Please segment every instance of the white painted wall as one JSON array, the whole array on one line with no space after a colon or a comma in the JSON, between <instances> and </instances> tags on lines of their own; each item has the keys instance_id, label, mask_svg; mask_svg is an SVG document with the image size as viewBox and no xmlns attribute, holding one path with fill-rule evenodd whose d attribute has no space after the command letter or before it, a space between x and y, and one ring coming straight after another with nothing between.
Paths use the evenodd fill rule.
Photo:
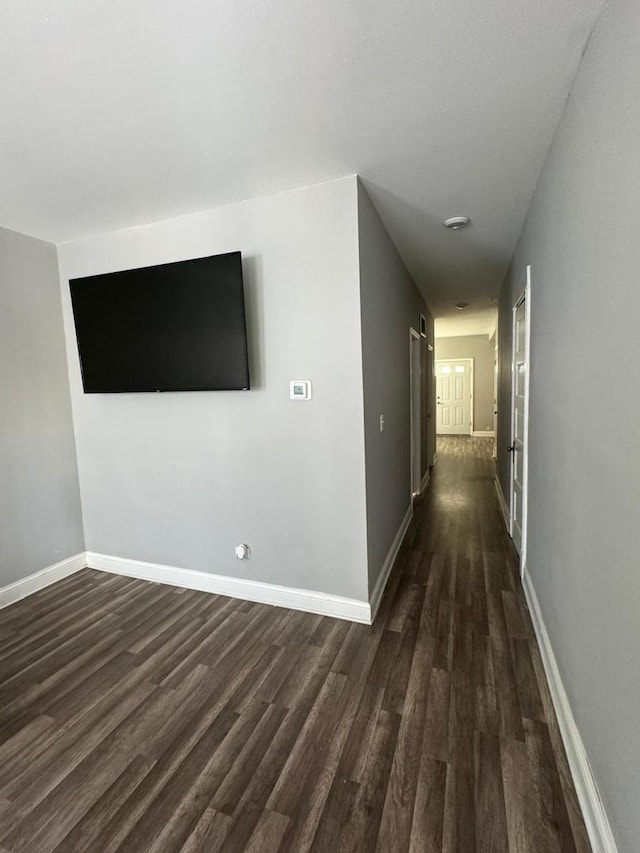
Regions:
<instances>
[{"instance_id":1,"label":"white painted wall","mask_svg":"<svg viewBox=\"0 0 640 853\"><path fill-rule=\"evenodd\" d=\"M433 342L433 321L422 297L399 255L365 189L358 184L358 214L364 398L369 585L373 590L395 537L411 503L410 450L410 397L409 328L419 331L420 313L427 317L429 341ZM423 339L422 353L423 363L422 472L426 472L431 462L429 403L432 393L432 382L427 370L427 341ZM384 415L384 431L380 432L380 414Z\"/></svg>"},{"instance_id":2,"label":"white painted wall","mask_svg":"<svg viewBox=\"0 0 640 853\"><path fill-rule=\"evenodd\" d=\"M0 228L0 588L84 550L80 502L58 279L56 246Z\"/></svg>"},{"instance_id":3,"label":"white painted wall","mask_svg":"<svg viewBox=\"0 0 640 853\"><path fill-rule=\"evenodd\" d=\"M499 457L502 486L508 495L508 406L510 394L510 308L524 281L526 263L532 266L528 567L573 712L621 853L637 852L640 838L640 728L637 717L640 706L640 527L638 520L640 505L640 384L636 370L640 309L638 224L640 220L640 56L636 39L640 29L640 4L615 0L607 5L589 44L541 178L501 297L500 352L501 372Z\"/></svg>"},{"instance_id":4,"label":"white painted wall","mask_svg":"<svg viewBox=\"0 0 640 853\"><path fill-rule=\"evenodd\" d=\"M357 185L354 177L68 243L59 246L62 294L87 550L95 552L362 599L368 599L364 476L362 368L358 274ZM243 253L249 334L252 391L113 395L83 395L68 287L68 278L231 251ZM289 379L312 379L313 399L309 402L289 401ZM239 541L251 544L252 560L237 562L233 548Z\"/></svg>"}]
</instances>

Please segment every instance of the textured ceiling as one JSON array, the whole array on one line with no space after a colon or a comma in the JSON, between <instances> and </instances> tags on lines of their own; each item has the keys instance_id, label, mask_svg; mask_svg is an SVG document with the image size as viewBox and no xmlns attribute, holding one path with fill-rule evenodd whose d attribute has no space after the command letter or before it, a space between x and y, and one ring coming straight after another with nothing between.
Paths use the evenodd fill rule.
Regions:
<instances>
[{"instance_id":1,"label":"textured ceiling","mask_svg":"<svg viewBox=\"0 0 640 853\"><path fill-rule=\"evenodd\" d=\"M471 302L465 323L493 313L488 300L499 288L583 48L601 5L600 0L407 0L399 3L388 0L145 0L4 0L0 7L3 48L0 54L0 225L59 242L100 230L136 224L354 173L360 174L404 259L437 316L445 321L458 300ZM466 232L448 232L440 224L443 217L463 213L473 220Z\"/></svg>"}]
</instances>

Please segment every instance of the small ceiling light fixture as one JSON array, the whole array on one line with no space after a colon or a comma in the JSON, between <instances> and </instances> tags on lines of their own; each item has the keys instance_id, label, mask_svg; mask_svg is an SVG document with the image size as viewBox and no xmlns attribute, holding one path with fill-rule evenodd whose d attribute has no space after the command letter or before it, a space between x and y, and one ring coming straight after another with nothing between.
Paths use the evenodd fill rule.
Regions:
<instances>
[{"instance_id":1,"label":"small ceiling light fixture","mask_svg":"<svg viewBox=\"0 0 640 853\"><path fill-rule=\"evenodd\" d=\"M470 218L467 216L455 216L444 220L443 225L447 228L451 230L459 230L467 226L470 222Z\"/></svg>"},{"instance_id":2,"label":"small ceiling light fixture","mask_svg":"<svg viewBox=\"0 0 640 853\"><path fill-rule=\"evenodd\" d=\"M456 309L461 310L462 310L466 309L469 305L469 303L465 302L460 302L455 305Z\"/></svg>"}]
</instances>

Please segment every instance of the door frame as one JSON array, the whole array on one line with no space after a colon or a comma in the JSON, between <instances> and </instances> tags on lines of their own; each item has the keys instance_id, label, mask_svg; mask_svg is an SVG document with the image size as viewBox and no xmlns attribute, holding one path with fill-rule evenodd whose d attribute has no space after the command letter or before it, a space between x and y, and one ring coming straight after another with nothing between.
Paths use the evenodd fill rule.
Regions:
<instances>
[{"instance_id":1,"label":"door frame","mask_svg":"<svg viewBox=\"0 0 640 853\"><path fill-rule=\"evenodd\" d=\"M498 426L498 395L499 373L499 351L498 330L496 329L494 336L494 358L493 381L493 453L493 459L497 461L498 445L497 446Z\"/></svg>"},{"instance_id":2,"label":"door frame","mask_svg":"<svg viewBox=\"0 0 640 853\"><path fill-rule=\"evenodd\" d=\"M510 445L513 445L515 434L515 391L516 377L515 364L516 352L515 347L516 309L525 301L525 354L524 413L523 434L522 439L523 449L521 527L520 572L523 577L526 563L528 516L528 457L530 374L531 276L531 265L526 266L524 288L512 306L511 339L512 344L511 365L511 436ZM510 524L509 533L513 539L514 517L514 498L515 456L511 453L509 506Z\"/></svg>"},{"instance_id":3,"label":"door frame","mask_svg":"<svg viewBox=\"0 0 640 853\"><path fill-rule=\"evenodd\" d=\"M437 423L436 388L435 351L433 344L427 343L427 374L429 384L426 389L427 399L427 418L428 440L427 444L428 462L429 469L435 465L437 460L437 435L436 431Z\"/></svg>"},{"instance_id":4,"label":"door frame","mask_svg":"<svg viewBox=\"0 0 640 853\"><path fill-rule=\"evenodd\" d=\"M421 494L422 474L422 449L421 445L422 423L422 336L411 326L409 332L409 358L410 406L410 492L412 500ZM417 373L414 367L414 354L416 350L418 355L417 364Z\"/></svg>"},{"instance_id":5,"label":"door frame","mask_svg":"<svg viewBox=\"0 0 640 853\"><path fill-rule=\"evenodd\" d=\"M437 370L439 364L448 363L467 363L470 368L469 374L470 390L470 423L469 436L473 436L474 422L474 358L444 358L440 359L435 359L434 362L436 405L436 434L444 435L444 433L438 433L438 427L437 420L438 416L437 405L437 381L438 377ZM459 433L459 435L466 435L466 433Z\"/></svg>"}]
</instances>

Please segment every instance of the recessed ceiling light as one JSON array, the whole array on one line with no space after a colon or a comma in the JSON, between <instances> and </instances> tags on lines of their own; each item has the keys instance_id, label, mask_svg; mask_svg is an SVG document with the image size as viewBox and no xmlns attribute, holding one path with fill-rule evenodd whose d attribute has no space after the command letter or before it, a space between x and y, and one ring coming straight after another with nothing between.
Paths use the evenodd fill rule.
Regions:
<instances>
[{"instance_id":1,"label":"recessed ceiling light","mask_svg":"<svg viewBox=\"0 0 640 853\"><path fill-rule=\"evenodd\" d=\"M467 216L455 216L444 220L443 225L447 228L451 230L459 230L467 226L470 222L470 218Z\"/></svg>"},{"instance_id":2,"label":"recessed ceiling light","mask_svg":"<svg viewBox=\"0 0 640 853\"><path fill-rule=\"evenodd\" d=\"M458 302L455 307L459 310L463 310L469 306L469 303L465 302Z\"/></svg>"}]
</instances>

